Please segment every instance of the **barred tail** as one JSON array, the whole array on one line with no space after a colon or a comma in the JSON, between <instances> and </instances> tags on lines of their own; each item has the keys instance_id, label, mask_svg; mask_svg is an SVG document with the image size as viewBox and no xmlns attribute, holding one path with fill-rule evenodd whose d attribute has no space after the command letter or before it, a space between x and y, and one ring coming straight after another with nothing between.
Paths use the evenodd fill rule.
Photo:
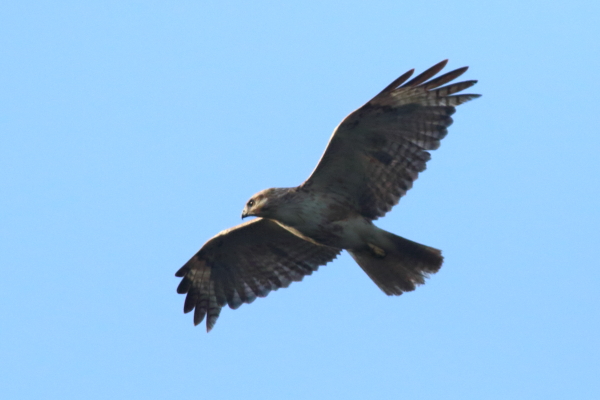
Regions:
<instances>
[{"instance_id":1,"label":"barred tail","mask_svg":"<svg viewBox=\"0 0 600 400\"><path fill-rule=\"evenodd\" d=\"M368 243L366 248L349 250L350 254L360 266L382 291L389 295L399 295L404 292L414 290L416 286L424 283L429 274L437 272L441 267L443 260L440 250L417 243L385 231L378 229L379 236L376 243Z\"/></svg>"}]
</instances>

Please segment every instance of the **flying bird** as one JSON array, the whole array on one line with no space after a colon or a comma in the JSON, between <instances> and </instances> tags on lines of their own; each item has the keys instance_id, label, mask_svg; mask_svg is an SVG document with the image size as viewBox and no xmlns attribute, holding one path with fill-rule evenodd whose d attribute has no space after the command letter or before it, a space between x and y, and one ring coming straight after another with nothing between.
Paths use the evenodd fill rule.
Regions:
<instances>
[{"instance_id":1,"label":"flying bird","mask_svg":"<svg viewBox=\"0 0 600 400\"><path fill-rule=\"evenodd\" d=\"M394 81L367 103L347 116L335 129L323 155L309 178L298 187L266 189L252 196L243 209L242 218L253 216L257 218L221 232L209 240L176 274L181 280L176 292L187 295L184 304L184 313L194 311L194 324L198 325L206 318L207 332L213 328L223 306L228 305L233 309L301 279L335 258L343 250L347 250L356 262L386 295L397 295L413 290L441 267L443 260L440 250L411 241L376 227L372 222L385 215L412 186L430 158L429 150L437 149L445 136L456 106L480 96L476 94L456 94L476 84L475 80L447 84L463 74L469 67L464 67L433 78L447 64L444 60L409 81L414 70L410 70Z\"/></svg>"}]
</instances>

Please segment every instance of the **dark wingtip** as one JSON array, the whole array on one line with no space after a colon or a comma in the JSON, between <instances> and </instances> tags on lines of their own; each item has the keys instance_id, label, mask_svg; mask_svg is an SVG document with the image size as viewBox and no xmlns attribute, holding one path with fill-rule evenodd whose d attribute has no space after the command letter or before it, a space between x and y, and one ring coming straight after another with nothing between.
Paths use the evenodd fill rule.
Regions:
<instances>
[{"instance_id":1,"label":"dark wingtip","mask_svg":"<svg viewBox=\"0 0 600 400\"><path fill-rule=\"evenodd\" d=\"M399 77L383 89L378 95L379 96L385 94L394 90L408 79L411 77L414 72L414 69L411 69Z\"/></svg>"},{"instance_id":2,"label":"dark wingtip","mask_svg":"<svg viewBox=\"0 0 600 400\"><path fill-rule=\"evenodd\" d=\"M439 71L443 69L447 64L449 61L449 59L444 59L428 69L429 70L435 70Z\"/></svg>"},{"instance_id":3,"label":"dark wingtip","mask_svg":"<svg viewBox=\"0 0 600 400\"><path fill-rule=\"evenodd\" d=\"M179 294L183 294L188 293L189 289L191 288L192 282L190 279L184 277L180 283L177 288L177 293Z\"/></svg>"},{"instance_id":4,"label":"dark wingtip","mask_svg":"<svg viewBox=\"0 0 600 400\"><path fill-rule=\"evenodd\" d=\"M478 98L482 96L481 94L462 94L457 96L466 96L468 101Z\"/></svg>"},{"instance_id":5,"label":"dark wingtip","mask_svg":"<svg viewBox=\"0 0 600 400\"><path fill-rule=\"evenodd\" d=\"M206 315L206 310L204 307L200 307L196 306L196 308L194 312L193 320L194 326L196 326L200 324L204 319Z\"/></svg>"},{"instance_id":6,"label":"dark wingtip","mask_svg":"<svg viewBox=\"0 0 600 400\"><path fill-rule=\"evenodd\" d=\"M440 87L440 86L452 81L462 75L467 71L468 67L462 67L455 70L449 72L427 82L422 85L429 90Z\"/></svg>"},{"instance_id":7,"label":"dark wingtip","mask_svg":"<svg viewBox=\"0 0 600 400\"><path fill-rule=\"evenodd\" d=\"M206 322L207 333L211 331L215 325L219 317L221 311L221 307L216 306L214 303L212 307L208 310Z\"/></svg>"},{"instance_id":8,"label":"dark wingtip","mask_svg":"<svg viewBox=\"0 0 600 400\"><path fill-rule=\"evenodd\" d=\"M448 58L436 64L414 78L410 81L401 86L404 87L416 86L426 81L434 76L444 68L448 62Z\"/></svg>"}]
</instances>

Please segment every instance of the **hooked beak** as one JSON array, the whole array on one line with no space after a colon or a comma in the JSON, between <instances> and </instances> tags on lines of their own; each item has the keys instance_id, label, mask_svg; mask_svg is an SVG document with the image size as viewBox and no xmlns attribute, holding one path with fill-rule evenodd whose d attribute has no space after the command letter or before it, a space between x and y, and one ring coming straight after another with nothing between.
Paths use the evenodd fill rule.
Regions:
<instances>
[{"instance_id":1,"label":"hooked beak","mask_svg":"<svg viewBox=\"0 0 600 400\"><path fill-rule=\"evenodd\" d=\"M247 210L243 210L242 214L241 215L241 219L243 219L247 217L248 215L246 211Z\"/></svg>"}]
</instances>

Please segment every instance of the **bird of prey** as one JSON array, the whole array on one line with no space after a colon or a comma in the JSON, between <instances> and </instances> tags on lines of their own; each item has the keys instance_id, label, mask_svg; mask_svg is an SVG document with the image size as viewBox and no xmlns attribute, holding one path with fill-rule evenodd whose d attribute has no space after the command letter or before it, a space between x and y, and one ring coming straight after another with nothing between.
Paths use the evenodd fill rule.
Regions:
<instances>
[{"instance_id":1,"label":"bird of prey","mask_svg":"<svg viewBox=\"0 0 600 400\"><path fill-rule=\"evenodd\" d=\"M200 324L206 316L207 332L213 328L222 308L226 305L234 309L304 277L335 258L343 250L347 250L357 263L386 295L399 295L423 284L426 277L440 269L443 259L440 250L411 241L376 227L372 222L387 213L412 186L430 158L429 150L437 149L445 136L456 106L478 97L478 94L456 94L476 84L475 80L447 84L464 73L468 67L463 67L434 78L446 65L446 59L409 81L414 69L399 77L363 106L347 116L335 129L323 155L309 178L298 187L266 189L252 196L243 209L242 218L253 216L257 218L219 233L208 241L176 274L181 280L176 292L186 294L184 313L194 310L194 325Z\"/></svg>"}]
</instances>

